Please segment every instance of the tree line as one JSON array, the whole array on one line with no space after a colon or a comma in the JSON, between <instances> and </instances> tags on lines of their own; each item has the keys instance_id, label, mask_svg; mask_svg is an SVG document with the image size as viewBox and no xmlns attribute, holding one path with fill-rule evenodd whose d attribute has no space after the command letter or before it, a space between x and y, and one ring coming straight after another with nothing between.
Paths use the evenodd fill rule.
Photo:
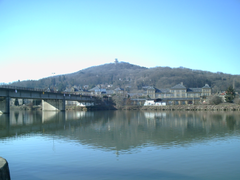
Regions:
<instances>
[{"instance_id":1,"label":"tree line","mask_svg":"<svg viewBox=\"0 0 240 180\"><path fill-rule=\"evenodd\" d=\"M169 88L181 82L187 87L198 88L202 87L206 84L209 84L212 88L213 92L224 91L230 86L234 84L234 90L239 92L240 88L240 75L233 75L217 72L219 73L215 73L207 71L195 70L181 67L177 68L165 67L160 67L148 68L139 66L124 62L121 62L116 64L112 63L92 67L85 69L79 71L74 73L50 77L41 79L36 81L32 80L28 81L20 81L12 83L11 85L18 86L36 88L54 88L60 91L65 90L68 86L70 87L75 85L83 87L84 85L88 85L89 89L93 87L100 84L109 84L113 85L112 88L120 87L121 88L131 88L131 91L137 90L141 90L143 86L152 86L158 88L158 89Z\"/></svg>"}]
</instances>

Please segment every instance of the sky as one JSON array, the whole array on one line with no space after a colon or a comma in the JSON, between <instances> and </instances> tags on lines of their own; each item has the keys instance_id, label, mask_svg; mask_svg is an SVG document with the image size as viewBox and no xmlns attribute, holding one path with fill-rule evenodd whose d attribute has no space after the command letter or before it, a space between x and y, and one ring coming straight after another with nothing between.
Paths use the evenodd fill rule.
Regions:
<instances>
[{"instance_id":1,"label":"sky","mask_svg":"<svg viewBox=\"0 0 240 180\"><path fill-rule=\"evenodd\" d=\"M214 72L221 72L240 76L240 0L143 0L20 0L0 0L0 83L7 83L20 80L35 80L50 76L71 73L90 67L114 62L115 58L121 61L150 68L158 66L175 68L180 66L192 69Z\"/></svg>"}]
</instances>

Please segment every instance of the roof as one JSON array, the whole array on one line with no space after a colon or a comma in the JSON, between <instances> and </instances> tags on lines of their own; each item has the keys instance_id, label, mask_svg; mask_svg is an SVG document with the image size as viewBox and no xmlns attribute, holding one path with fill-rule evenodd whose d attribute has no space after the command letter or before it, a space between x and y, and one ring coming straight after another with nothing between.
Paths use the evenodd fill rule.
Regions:
<instances>
[{"instance_id":1,"label":"roof","mask_svg":"<svg viewBox=\"0 0 240 180\"><path fill-rule=\"evenodd\" d=\"M97 86L93 88L88 91L92 91L99 90L99 86L98 88Z\"/></svg>"},{"instance_id":2,"label":"roof","mask_svg":"<svg viewBox=\"0 0 240 180\"><path fill-rule=\"evenodd\" d=\"M129 96L143 96L143 93L128 93Z\"/></svg>"},{"instance_id":3,"label":"roof","mask_svg":"<svg viewBox=\"0 0 240 180\"><path fill-rule=\"evenodd\" d=\"M159 89L158 93L170 93L170 89Z\"/></svg>"},{"instance_id":4,"label":"roof","mask_svg":"<svg viewBox=\"0 0 240 180\"><path fill-rule=\"evenodd\" d=\"M82 90L75 87L74 88L74 92L79 91L80 91Z\"/></svg>"},{"instance_id":5,"label":"roof","mask_svg":"<svg viewBox=\"0 0 240 180\"><path fill-rule=\"evenodd\" d=\"M147 86L147 90L155 90L155 88L151 86L149 86L148 88Z\"/></svg>"},{"instance_id":6,"label":"roof","mask_svg":"<svg viewBox=\"0 0 240 180\"><path fill-rule=\"evenodd\" d=\"M170 89L186 89L186 87L182 84L178 84L174 86Z\"/></svg>"},{"instance_id":7,"label":"roof","mask_svg":"<svg viewBox=\"0 0 240 180\"><path fill-rule=\"evenodd\" d=\"M192 93L190 92L195 93L201 93L202 91L202 89L211 89L211 87L207 84L205 84L205 86L201 88L187 88L182 84L184 83L179 83L181 84L178 84L169 89L158 89L151 86L147 86L143 87L146 88L148 90L153 90L151 91L155 90L156 93L162 93L166 94L170 93L171 95L170 89L176 89L183 90L187 90L187 92Z\"/></svg>"},{"instance_id":8,"label":"roof","mask_svg":"<svg viewBox=\"0 0 240 180\"><path fill-rule=\"evenodd\" d=\"M154 88L151 86L144 86L141 88L145 89Z\"/></svg>"},{"instance_id":9,"label":"roof","mask_svg":"<svg viewBox=\"0 0 240 180\"><path fill-rule=\"evenodd\" d=\"M114 94L114 90L106 90L106 93L109 94Z\"/></svg>"},{"instance_id":10,"label":"roof","mask_svg":"<svg viewBox=\"0 0 240 180\"><path fill-rule=\"evenodd\" d=\"M88 91L101 92L106 92L106 89L100 89L100 88L96 86L96 87L93 88Z\"/></svg>"},{"instance_id":11,"label":"roof","mask_svg":"<svg viewBox=\"0 0 240 180\"><path fill-rule=\"evenodd\" d=\"M167 101L165 100L171 101L176 100L174 101L181 100L199 100L200 98L201 97L196 97L192 98L188 97L189 98L162 98L163 102L164 100Z\"/></svg>"},{"instance_id":12,"label":"roof","mask_svg":"<svg viewBox=\"0 0 240 180\"><path fill-rule=\"evenodd\" d=\"M222 92L218 95L226 95L226 91Z\"/></svg>"},{"instance_id":13,"label":"roof","mask_svg":"<svg viewBox=\"0 0 240 180\"><path fill-rule=\"evenodd\" d=\"M204 87L201 88L206 89L210 89L210 86L207 84L206 83Z\"/></svg>"},{"instance_id":14,"label":"roof","mask_svg":"<svg viewBox=\"0 0 240 180\"><path fill-rule=\"evenodd\" d=\"M189 88L188 87L187 92L202 92L202 88Z\"/></svg>"},{"instance_id":15,"label":"roof","mask_svg":"<svg viewBox=\"0 0 240 180\"><path fill-rule=\"evenodd\" d=\"M124 91L124 89L122 88L116 88L115 91Z\"/></svg>"},{"instance_id":16,"label":"roof","mask_svg":"<svg viewBox=\"0 0 240 180\"><path fill-rule=\"evenodd\" d=\"M146 101L146 99L140 98L136 99L130 99L133 101Z\"/></svg>"}]
</instances>

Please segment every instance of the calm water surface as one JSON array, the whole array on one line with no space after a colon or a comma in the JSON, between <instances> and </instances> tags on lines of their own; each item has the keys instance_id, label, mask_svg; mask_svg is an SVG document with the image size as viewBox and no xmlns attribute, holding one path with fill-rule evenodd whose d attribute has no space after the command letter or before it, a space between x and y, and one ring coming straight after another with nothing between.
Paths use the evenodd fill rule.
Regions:
<instances>
[{"instance_id":1,"label":"calm water surface","mask_svg":"<svg viewBox=\"0 0 240 180\"><path fill-rule=\"evenodd\" d=\"M195 180L206 179L213 180L240 179L240 114L237 112L186 112L128 111L68 112L64 113L48 112L39 112L11 111L10 116L4 115L0 115L0 155L8 160L12 180L38 180L67 179L71 180L80 179L89 180L96 179L105 180L120 179L128 180L136 179L140 180L151 179L197 179Z\"/></svg>"}]
</instances>

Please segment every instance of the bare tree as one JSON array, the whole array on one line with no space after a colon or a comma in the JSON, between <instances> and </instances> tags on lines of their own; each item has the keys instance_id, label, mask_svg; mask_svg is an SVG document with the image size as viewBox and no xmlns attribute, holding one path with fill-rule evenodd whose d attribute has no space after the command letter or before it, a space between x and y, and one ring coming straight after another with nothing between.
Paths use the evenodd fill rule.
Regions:
<instances>
[{"instance_id":1,"label":"bare tree","mask_svg":"<svg viewBox=\"0 0 240 180\"><path fill-rule=\"evenodd\" d=\"M214 95L216 96L212 96L209 100L209 104L213 105L217 105L223 102L222 98L218 96Z\"/></svg>"}]
</instances>

